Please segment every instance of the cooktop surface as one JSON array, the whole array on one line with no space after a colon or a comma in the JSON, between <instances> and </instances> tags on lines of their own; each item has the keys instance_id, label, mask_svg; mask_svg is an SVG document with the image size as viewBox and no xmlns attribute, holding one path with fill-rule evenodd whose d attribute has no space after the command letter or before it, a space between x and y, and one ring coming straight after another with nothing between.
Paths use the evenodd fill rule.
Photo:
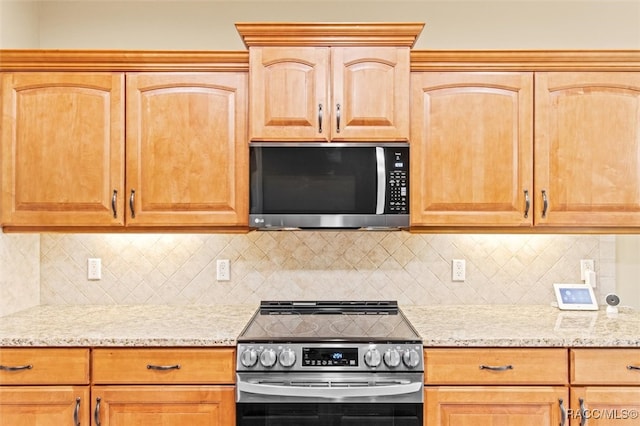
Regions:
<instances>
[{"instance_id":1,"label":"cooktop surface","mask_svg":"<svg viewBox=\"0 0 640 426\"><path fill-rule=\"evenodd\" d=\"M394 301L262 301L259 308L238 338L238 342L327 342L338 341L361 342L419 342L421 339Z\"/></svg>"}]
</instances>

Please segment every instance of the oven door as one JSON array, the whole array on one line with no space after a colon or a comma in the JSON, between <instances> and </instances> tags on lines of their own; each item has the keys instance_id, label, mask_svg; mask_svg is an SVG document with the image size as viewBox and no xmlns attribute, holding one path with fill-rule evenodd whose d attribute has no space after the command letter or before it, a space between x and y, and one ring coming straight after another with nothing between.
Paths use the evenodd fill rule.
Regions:
<instances>
[{"instance_id":1,"label":"oven door","mask_svg":"<svg viewBox=\"0 0 640 426\"><path fill-rule=\"evenodd\" d=\"M312 425L335 426L421 426L423 421L423 373L282 373L237 373L237 390L237 426L301 426Z\"/></svg>"}]
</instances>

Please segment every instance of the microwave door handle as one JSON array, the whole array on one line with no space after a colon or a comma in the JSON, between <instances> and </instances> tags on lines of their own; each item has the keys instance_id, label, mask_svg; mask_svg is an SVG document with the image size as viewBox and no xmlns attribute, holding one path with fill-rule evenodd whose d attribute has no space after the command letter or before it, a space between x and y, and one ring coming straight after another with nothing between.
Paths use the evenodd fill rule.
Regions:
<instances>
[{"instance_id":1,"label":"microwave door handle","mask_svg":"<svg viewBox=\"0 0 640 426\"><path fill-rule=\"evenodd\" d=\"M377 179L377 193L376 214L379 215L384 214L386 195L386 174L385 153L383 147L376 147L376 157Z\"/></svg>"}]
</instances>

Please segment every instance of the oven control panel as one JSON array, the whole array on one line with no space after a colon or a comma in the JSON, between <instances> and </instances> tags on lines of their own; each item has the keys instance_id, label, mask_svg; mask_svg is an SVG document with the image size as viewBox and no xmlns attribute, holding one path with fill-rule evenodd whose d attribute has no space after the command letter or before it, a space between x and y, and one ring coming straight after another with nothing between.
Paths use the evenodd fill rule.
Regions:
<instances>
[{"instance_id":1,"label":"oven control panel","mask_svg":"<svg viewBox=\"0 0 640 426\"><path fill-rule=\"evenodd\" d=\"M313 344L299 343L284 344L276 343L239 343L237 347L237 356L236 371L243 371L390 371L412 371L421 372L424 368L422 345L418 343L386 343L382 344L366 343Z\"/></svg>"}]
</instances>

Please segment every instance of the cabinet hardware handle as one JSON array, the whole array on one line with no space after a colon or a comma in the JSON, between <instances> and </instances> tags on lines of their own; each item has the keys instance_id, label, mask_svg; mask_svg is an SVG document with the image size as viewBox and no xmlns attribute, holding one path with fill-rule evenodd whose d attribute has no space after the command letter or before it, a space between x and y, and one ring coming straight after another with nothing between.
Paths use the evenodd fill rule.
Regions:
<instances>
[{"instance_id":1,"label":"cabinet hardware handle","mask_svg":"<svg viewBox=\"0 0 640 426\"><path fill-rule=\"evenodd\" d=\"M584 400L583 398L579 398L580 410L580 426L586 426L587 422L587 410L584 404Z\"/></svg>"},{"instance_id":2,"label":"cabinet hardware handle","mask_svg":"<svg viewBox=\"0 0 640 426\"><path fill-rule=\"evenodd\" d=\"M81 400L80 396L76 398L76 403L73 415L73 419L75 426L80 426L79 416L79 412Z\"/></svg>"},{"instance_id":3,"label":"cabinet hardware handle","mask_svg":"<svg viewBox=\"0 0 640 426\"><path fill-rule=\"evenodd\" d=\"M147 369L156 370L170 370L179 369L181 368L180 364L170 365L163 366L157 365L148 364L147 367Z\"/></svg>"},{"instance_id":4,"label":"cabinet hardware handle","mask_svg":"<svg viewBox=\"0 0 640 426\"><path fill-rule=\"evenodd\" d=\"M528 216L530 208L530 199L528 190L524 190L525 203L525 207L524 218L528 218Z\"/></svg>"},{"instance_id":5,"label":"cabinet hardware handle","mask_svg":"<svg viewBox=\"0 0 640 426\"><path fill-rule=\"evenodd\" d=\"M340 129L341 113L341 106L338 102L338 104L336 104L336 121L337 127L336 129L337 133L340 133Z\"/></svg>"},{"instance_id":6,"label":"cabinet hardware handle","mask_svg":"<svg viewBox=\"0 0 640 426\"><path fill-rule=\"evenodd\" d=\"M130 199L129 202L131 213L131 218L135 218L135 209L134 205L135 199L135 190L133 189L131 189Z\"/></svg>"},{"instance_id":7,"label":"cabinet hardware handle","mask_svg":"<svg viewBox=\"0 0 640 426\"><path fill-rule=\"evenodd\" d=\"M113 213L113 218L117 218L117 208L116 204L117 198L117 190L114 189L113 192L111 203L111 205Z\"/></svg>"},{"instance_id":8,"label":"cabinet hardware handle","mask_svg":"<svg viewBox=\"0 0 640 426\"><path fill-rule=\"evenodd\" d=\"M567 412L564 406L564 402L562 398L560 398L559 401L560 414L561 416L560 426L565 426L566 421L567 417Z\"/></svg>"},{"instance_id":9,"label":"cabinet hardware handle","mask_svg":"<svg viewBox=\"0 0 640 426\"><path fill-rule=\"evenodd\" d=\"M30 365L14 366L10 366L0 365L0 370L9 371L18 371L32 369L33 367L33 365L29 364Z\"/></svg>"},{"instance_id":10,"label":"cabinet hardware handle","mask_svg":"<svg viewBox=\"0 0 640 426\"><path fill-rule=\"evenodd\" d=\"M546 190L542 190L543 207L542 214L542 218L546 218L547 210L548 212L548 201L547 197Z\"/></svg>"},{"instance_id":11,"label":"cabinet hardware handle","mask_svg":"<svg viewBox=\"0 0 640 426\"><path fill-rule=\"evenodd\" d=\"M630 370L640 371L640 366L630 365L629 366L628 364L627 369Z\"/></svg>"},{"instance_id":12,"label":"cabinet hardware handle","mask_svg":"<svg viewBox=\"0 0 640 426\"><path fill-rule=\"evenodd\" d=\"M98 397L96 399L96 406L94 412L94 421L96 426L101 426L100 419L100 409L101 399L102 398Z\"/></svg>"},{"instance_id":13,"label":"cabinet hardware handle","mask_svg":"<svg viewBox=\"0 0 640 426\"><path fill-rule=\"evenodd\" d=\"M498 371L502 371L513 370L514 367L512 365L496 366L480 365L479 368L483 370Z\"/></svg>"},{"instance_id":14,"label":"cabinet hardware handle","mask_svg":"<svg viewBox=\"0 0 640 426\"><path fill-rule=\"evenodd\" d=\"M320 104L318 106L318 133L322 133L323 131L322 125L323 123L323 106L324 105Z\"/></svg>"}]
</instances>

